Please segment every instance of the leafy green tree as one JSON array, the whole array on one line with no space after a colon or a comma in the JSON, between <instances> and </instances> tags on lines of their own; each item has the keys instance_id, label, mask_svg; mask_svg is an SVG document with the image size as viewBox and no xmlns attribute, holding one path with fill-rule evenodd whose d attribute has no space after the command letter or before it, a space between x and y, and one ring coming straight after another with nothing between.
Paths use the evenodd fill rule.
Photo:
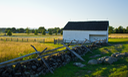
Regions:
<instances>
[{"instance_id":1,"label":"leafy green tree","mask_svg":"<svg viewBox=\"0 0 128 77\"><path fill-rule=\"evenodd\" d=\"M123 33L126 33L126 29L124 27L123 29Z\"/></svg>"},{"instance_id":2,"label":"leafy green tree","mask_svg":"<svg viewBox=\"0 0 128 77\"><path fill-rule=\"evenodd\" d=\"M11 32L11 28L6 28L5 31L5 33L7 33L9 29Z\"/></svg>"},{"instance_id":3,"label":"leafy green tree","mask_svg":"<svg viewBox=\"0 0 128 77\"><path fill-rule=\"evenodd\" d=\"M18 31L20 33L24 33L24 29L23 28L19 28Z\"/></svg>"},{"instance_id":4,"label":"leafy green tree","mask_svg":"<svg viewBox=\"0 0 128 77\"><path fill-rule=\"evenodd\" d=\"M35 30L34 34L37 35L38 35L38 30Z\"/></svg>"},{"instance_id":5,"label":"leafy green tree","mask_svg":"<svg viewBox=\"0 0 128 77\"><path fill-rule=\"evenodd\" d=\"M29 36L30 32L29 28L26 28L26 32Z\"/></svg>"},{"instance_id":6,"label":"leafy green tree","mask_svg":"<svg viewBox=\"0 0 128 77\"><path fill-rule=\"evenodd\" d=\"M109 27L109 34L114 33L114 27L110 26Z\"/></svg>"},{"instance_id":7,"label":"leafy green tree","mask_svg":"<svg viewBox=\"0 0 128 77\"><path fill-rule=\"evenodd\" d=\"M44 29L42 32L42 35L46 35L46 33Z\"/></svg>"},{"instance_id":8,"label":"leafy green tree","mask_svg":"<svg viewBox=\"0 0 128 77\"><path fill-rule=\"evenodd\" d=\"M63 35L63 31L61 31L61 35Z\"/></svg>"},{"instance_id":9,"label":"leafy green tree","mask_svg":"<svg viewBox=\"0 0 128 77\"><path fill-rule=\"evenodd\" d=\"M123 28L124 27L120 26L118 28L118 33L123 33Z\"/></svg>"},{"instance_id":10,"label":"leafy green tree","mask_svg":"<svg viewBox=\"0 0 128 77\"><path fill-rule=\"evenodd\" d=\"M59 30L57 30L55 34L57 35Z\"/></svg>"},{"instance_id":11,"label":"leafy green tree","mask_svg":"<svg viewBox=\"0 0 128 77\"><path fill-rule=\"evenodd\" d=\"M42 33L44 29L46 31L45 27L39 27L38 30L39 33Z\"/></svg>"},{"instance_id":12,"label":"leafy green tree","mask_svg":"<svg viewBox=\"0 0 128 77\"><path fill-rule=\"evenodd\" d=\"M33 29L30 31L33 33L36 31Z\"/></svg>"},{"instance_id":13,"label":"leafy green tree","mask_svg":"<svg viewBox=\"0 0 128 77\"><path fill-rule=\"evenodd\" d=\"M13 33L16 33L16 28L14 27L12 27L11 30Z\"/></svg>"},{"instance_id":14,"label":"leafy green tree","mask_svg":"<svg viewBox=\"0 0 128 77\"><path fill-rule=\"evenodd\" d=\"M118 29L117 27L114 31L114 33L119 33L118 30Z\"/></svg>"},{"instance_id":15,"label":"leafy green tree","mask_svg":"<svg viewBox=\"0 0 128 77\"><path fill-rule=\"evenodd\" d=\"M128 33L128 25L126 28L126 33Z\"/></svg>"},{"instance_id":16,"label":"leafy green tree","mask_svg":"<svg viewBox=\"0 0 128 77\"><path fill-rule=\"evenodd\" d=\"M7 35L9 36L13 35L12 34L11 30L8 30Z\"/></svg>"},{"instance_id":17,"label":"leafy green tree","mask_svg":"<svg viewBox=\"0 0 128 77\"><path fill-rule=\"evenodd\" d=\"M49 35L52 35L52 30L50 30L49 33Z\"/></svg>"}]
</instances>

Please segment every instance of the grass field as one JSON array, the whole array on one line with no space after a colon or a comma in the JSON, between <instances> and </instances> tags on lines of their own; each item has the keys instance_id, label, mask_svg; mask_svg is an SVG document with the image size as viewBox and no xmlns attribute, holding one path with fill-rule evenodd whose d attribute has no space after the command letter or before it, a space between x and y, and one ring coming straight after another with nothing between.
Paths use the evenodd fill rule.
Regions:
<instances>
[{"instance_id":1,"label":"grass field","mask_svg":"<svg viewBox=\"0 0 128 77\"><path fill-rule=\"evenodd\" d=\"M128 39L127 40L125 39L109 39L109 40L112 45L110 46L106 46L99 48L95 50L91 50L95 53L94 54L88 53L84 56L83 57L85 61L86 62L82 62L79 59L77 62L80 62L84 64L86 64L86 66L82 68L74 66L73 63L75 62L71 62L65 66L58 68L54 71L54 74L49 73L44 76L43 75L39 77L128 77L128 59L127 57L119 59L118 61L110 65L111 64L104 64L90 65L86 63L91 59L88 57L96 54L101 54L103 56L110 56L112 53L117 52L128 52L127 49L128 51L128 43L127 45ZM91 73L86 73L89 71L91 71ZM111 51L109 52L105 51L107 50ZM93 58L96 59L98 58Z\"/></svg>"},{"instance_id":2,"label":"grass field","mask_svg":"<svg viewBox=\"0 0 128 77\"><path fill-rule=\"evenodd\" d=\"M63 46L59 44L54 45L54 39L62 39L62 36L60 35L44 35L46 36L41 35L37 35L31 34L27 35L26 33L14 33L13 36L2 36L1 34L0 39L0 48L1 46L0 51L0 62L1 62L15 58L20 56L34 52L35 52L34 49L29 45L33 45L39 50L37 51L41 51L47 47L48 49L46 50L57 48L55 47ZM44 38L46 43L42 43L42 42ZM36 38L36 42L34 41ZM17 41L18 38L18 43ZM22 41L23 38L23 43ZM27 41L28 38L28 43ZM12 38L12 42L11 40Z\"/></svg>"},{"instance_id":3,"label":"grass field","mask_svg":"<svg viewBox=\"0 0 128 77\"><path fill-rule=\"evenodd\" d=\"M128 34L109 34L109 38L128 38Z\"/></svg>"},{"instance_id":4,"label":"grass field","mask_svg":"<svg viewBox=\"0 0 128 77\"><path fill-rule=\"evenodd\" d=\"M1 46L0 51L0 62L1 62L15 58L20 56L34 52L36 51L29 45L33 45L38 49L36 50L41 51L47 47L48 49L47 50L55 48L56 46L55 47L53 43L53 45L49 44L45 44L34 42L28 42L30 43L24 42L9 42L11 41L8 42L0 41L0 48Z\"/></svg>"},{"instance_id":5,"label":"grass field","mask_svg":"<svg viewBox=\"0 0 128 77\"><path fill-rule=\"evenodd\" d=\"M24 38L22 37L29 38L62 38L62 35L59 34L57 35L52 34L54 35L47 35L49 34L43 35L40 33L37 34L39 35L34 35L34 33L30 33L29 35L26 33L12 33L12 36L4 36L5 33L0 33L0 37L20 37Z\"/></svg>"},{"instance_id":6,"label":"grass field","mask_svg":"<svg viewBox=\"0 0 128 77\"><path fill-rule=\"evenodd\" d=\"M126 34L120 38L117 36L121 36L123 34L113 34L108 36L113 36L117 38L109 38L108 42L112 44L112 46L106 46L99 48L95 50L91 50L95 53L94 54L88 53L84 56L83 57L85 60L85 62L81 62L79 59L78 62L80 62L87 65L86 66L86 67L81 68L79 67L73 66L73 63L75 62L71 62L65 66L58 68L54 70L54 74L49 73L44 76L45 75L39 76L42 77L128 77L128 58L122 58L117 61L119 62L116 62L110 65L108 64L89 65L86 63L90 60L89 56L91 56L95 54L101 54L103 56L110 56L112 53L117 52L128 52L128 41L127 34ZM59 44L54 45L53 43L49 43L31 42L24 42L6 41L0 41L0 62L1 62L14 58L30 53L35 52L33 48L30 46L31 44L35 46L36 47L38 51L42 51L43 49L47 47L49 49L47 50L52 49L63 45ZM13 36L10 37L12 38L28 38L33 39L35 38L40 39L44 38L49 39L58 38L62 38L62 36L60 35L57 36L53 35L52 36L46 35L47 36L37 35L37 36L30 34L31 35L19 34ZM11 38L7 36L6 36L0 36L2 38ZM107 52L106 49L111 51L112 52ZM91 71L91 73L87 73L87 71Z\"/></svg>"}]
</instances>

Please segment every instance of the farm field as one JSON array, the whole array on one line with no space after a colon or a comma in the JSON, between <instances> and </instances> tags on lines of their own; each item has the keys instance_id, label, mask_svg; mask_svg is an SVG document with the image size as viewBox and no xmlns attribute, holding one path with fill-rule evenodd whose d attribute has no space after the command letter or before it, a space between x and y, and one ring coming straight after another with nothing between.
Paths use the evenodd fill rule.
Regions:
<instances>
[{"instance_id":1,"label":"farm field","mask_svg":"<svg viewBox=\"0 0 128 77\"><path fill-rule=\"evenodd\" d=\"M57 35L52 34L54 35L47 35L49 34L43 35L40 33L37 34L39 35L34 35L34 33L30 33L29 35L26 33L12 33L12 36L4 36L5 33L0 33L0 37L20 37L24 38L22 37L27 38L62 38L62 35L59 34Z\"/></svg>"},{"instance_id":2,"label":"farm field","mask_svg":"<svg viewBox=\"0 0 128 77\"><path fill-rule=\"evenodd\" d=\"M84 56L83 57L85 61L86 62L82 62L79 60L76 62L80 62L87 65L86 66L86 67L81 68L73 65L74 62L71 62L65 66L58 68L54 70L54 74L49 73L44 76L45 75L39 76L42 77L94 77L92 76L97 77L127 77L128 75L128 58L122 58L120 59L116 62L110 65L108 64L106 64L90 65L86 63L90 60L89 56L91 56L95 54L101 54L103 56L110 56L112 53L117 52L128 52L127 49L128 51L128 38L118 38L118 37L120 35L122 34L117 34L118 36L115 37L117 37L117 38L109 38L109 40L108 40L111 45L112 46L106 46L99 48L95 50L91 50L95 53L94 54L88 53ZM33 45L38 49L36 50L41 51L47 47L48 48L47 50L53 49L59 47L63 45L59 44L55 44L55 46L53 43L49 43L31 42L25 42L7 41L0 41L0 62L1 62L15 58L20 56L34 52L36 51L29 45ZM32 39L36 38L39 39L45 38L46 39L62 38L62 36L60 35L56 36L56 35L49 36L49 35L44 36L40 35L36 36L34 35L29 36L27 35L21 34L21 36L17 35L13 36L10 36L13 38L23 38L21 37L27 38L25 37ZM6 36L0 36L0 38L10 38L10 37ZM111 51L112 52L107 52L106 49ZM86 73L89 71L91 71L91 73ZM96 57L95 59L97 59Z\"/></svg>"},{"instance_id":3,"label":"farm field","mask_svg":"<svg viewBox=\"0 0 128 77\"><path fill-rule=\"evenodd\" d=\"M26 54L28 54L36 51L29 45L33 45L39 50L37 51L41 51L47 47L47 50L53 49L57 47L61 46L63 45L57 44L54 45L54 39L62 39L62 36L60 35L44 35L46 36L40 35L36 35L36 36L33 34L28 35L24 33L14 33L13 35L15 36L3 36L3 33L0 37L0 48L1 46L0 51L0 62L1 62L12 59L17 57L22 56ZM44 38L46 43L43 43L43 40ZM12 38L12 42L11 40ZM18 38L18 42L17 40ZM28 42L27 40L28 38ZM36 42L35 40L36 38Z\"/></svg>"},{"instance_id":4,"label":"farm field","mask_svg":"<svg viewBox=\"0 0 128 77\"><path fill-rule=\"evenodd\" d=\"M126 33L122 34L109 34L109 38L128 38L128 34L124 34Z\"/></svg>"},{"instance_id":5,"label":"farm field","mask_svg":"<svg viewBox=\"0 0 128 77\"><path fill-rule=\"evenodd\" d=\"M8 42L2 41L0 41L0 48L1 46L0 51L0 62L1 62L12 59L18 57L22 56L26 54L29 54L36 51L29 45L33 45L38 49L36 50L41 51L47 47L47 50L53 49L57 47L59 46L57 45L62 46L58 44L56 45L47 43L47 44L40 43L36 42L28 42L30 43L26 42L14 42L6 41Z\"/></svg>"}]
</instances>

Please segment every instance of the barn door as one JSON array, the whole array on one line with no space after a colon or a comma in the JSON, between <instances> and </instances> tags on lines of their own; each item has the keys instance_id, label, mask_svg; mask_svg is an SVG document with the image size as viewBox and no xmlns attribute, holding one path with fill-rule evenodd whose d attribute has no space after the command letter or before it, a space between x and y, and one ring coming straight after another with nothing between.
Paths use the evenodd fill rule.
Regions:
<instances>
[{"instance_id":1,"label":"barn door","mask_svg":"<svg viewBox=\"0 0 128 77\"><path fill-rule=\"evenodd\" d=\"M101 39L103 40L107 38L107 35L89 35L89 39L91 42L97 41L95 39L101 40ZM95 39L94 39L95 38Z\"/></svg>"}]
</instances>

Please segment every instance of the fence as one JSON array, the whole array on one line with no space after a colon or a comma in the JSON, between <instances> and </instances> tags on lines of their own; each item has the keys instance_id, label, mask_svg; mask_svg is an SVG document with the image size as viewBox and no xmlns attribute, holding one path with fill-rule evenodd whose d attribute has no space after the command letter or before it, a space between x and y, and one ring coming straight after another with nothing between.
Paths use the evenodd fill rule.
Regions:
<instances>
[{"instance_id":1,"label":"fence","mask_svg":"<svg viewBox=\"0 0 128 77\"><path fill-rule=\"evenodd\" d=\"M50 71L52 73L55 68L60 67L68 63L73 60L73 61L78 59L76 58L78 58L82 61L86 61L80 56L87 54L86 53L90 51L92 53L90 49L88 47L84 46L84 44L86 41L86 40L81 44L72 44L73 41L72 41L67 45L66 45L63 43L62 42L63 46L50 50L48 50L46 51L47 48L46 48L41 52L37 51L37 49L32 45L30 45L34 48L35 52L19 57L14 59L3 62L0 63L0 70L1 68L0 74L1 72L0 76L2 77L9 76L26 76L35 75L39 74L38 75L46 73ZM15 62L16 61L25 57L27 57L33 55L33 54L37 54L38 56L37 58L33 58L33 59L26 60ZM56 52L51 52L54 51L65 47L66 49ZM47 58L43 58L46 56L47 56ZM49 53L50 52L52 53Z\"/></svg>"},{"instance_id":2,"label":"fence","mask_svg":"<svg viewBox=\"0 0 128 77\"><path fill-rule=\"evenodd\" d=\"M57 38L59 39L52 38L54 39L50 39L38 38L0 38L0 41L8 41L21 42L34 42L47 43L51 43L58 44L62 42L64 40Z\"/></svg>"},{"instance_id":3,"label":"fence","mask_svg":"<svg viewBox=\"0 0 128 77\"><path fill-rule=\"evenodd\" d=\"M48 49L46 48L42 51L41 52L37 51L37 49L32 45L30 45L34 48L35 52L29 54L16 58L3 62L0 63L0 77L15 77L20 76L27 77L32 75L37 76L39 76L41 74L45 74L49 72L54 73L53 70L58 67L64 66L65 65L71 61L75 61L79 58L82 61L86 61L80 56L84 56L87 52L94 53L90 50L92 47L96 47L100 45L106 45L106 42L98 43L92 43L92 45L85 46L85 42L87 42L87 38L83 43L79 44L77 40L75 44L73 42L73 44L71 43L75 40L73 40L68 44L67 45L63 43L62 44L63 46L50 50L46 50ZM16 61L23 58L26 57L36 54L38 55L37 58L29 59L28 60ZM56 52L56 50L63 48L65 47L66 49L61 50ZM47 55L47 59L46 57Z\"/></svg>"}]
</instances>

